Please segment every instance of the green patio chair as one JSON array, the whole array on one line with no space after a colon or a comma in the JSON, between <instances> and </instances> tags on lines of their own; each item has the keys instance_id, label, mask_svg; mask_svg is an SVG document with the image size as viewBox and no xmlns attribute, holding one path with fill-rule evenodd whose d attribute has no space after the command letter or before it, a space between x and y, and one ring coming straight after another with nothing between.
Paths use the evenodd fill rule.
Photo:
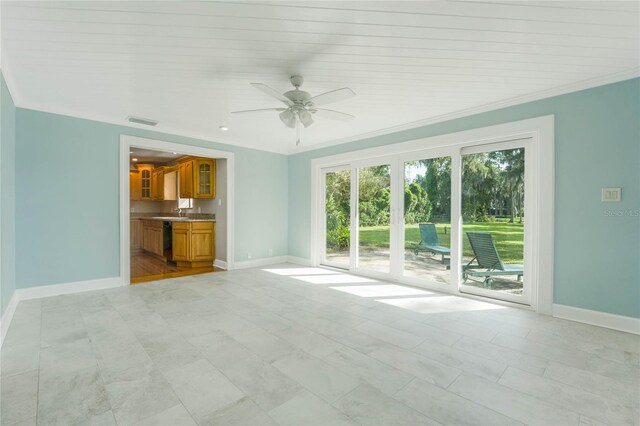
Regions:
<instances>
[{"instance_id":1,"label":"green patio chair","mask_svg":"<svg viewBox=\"0 0 640 426\"><path fill-rule=\"evenodd\" d=\"M468 232L466 233L474 253L474 257L467 265L463 266L463 276L465 283L469 276L478 277L484 277L484 285L488 287L493 287L493 276L517 276L517 280L521 280L523 275L523 265L515 264L503 264L496 248L491 234L484 232ZM472 265L475 259L478 265Z\"/></svg>"},{"instance_id":2,"label":"green patio chair","mask_svg":"<svg viewBox=\"0 0 640 426\"><path fill-rule=\"evenodd\" d=\"M419 227L421 237L421 241L414 246L414 252L417 256L420 251L427 251L432 253L441 255L441 262L445 264L445 255L450 255L450 249L439 244L436 228L434 223L421 223Z\"/></svg>"}]
</instances>

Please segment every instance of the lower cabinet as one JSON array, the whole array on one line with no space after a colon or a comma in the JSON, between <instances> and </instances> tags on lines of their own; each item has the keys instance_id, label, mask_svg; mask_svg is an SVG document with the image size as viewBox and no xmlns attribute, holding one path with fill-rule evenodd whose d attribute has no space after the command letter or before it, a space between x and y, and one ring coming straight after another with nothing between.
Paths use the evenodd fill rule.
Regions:
<instances>
[{"instance_id":1,"label":"lower cabinet","mask_svg":"<svg viewBox=\"0 0 640 426\"><path fill-rule=\"evenodd\" d=\"M173 260L177 262L178 266L191 267L196 267L211 266L215 258L215 222L174 222L173 227L172 244Z\"/></svg>"},{"instance_id":2,"label":"lower cabinet","mask_svg":"<svg viewBox=\"0 0 640 426\"><path fill-rule=\"evenodd\" d=\"M191 240L190 235L190 223L174 223L172 229L172 252L174 261L190 261Z\"/></svg>"},{"instance_id":3,"label":"lower cabinet","mask_svg":"<svg viewBox=\"0 0 640 426\"><path fill-rule=\"evenodd\" d=\"M164 253L163 246L163 222L156 220L142 220L142 247L144 250L162 257Z\"/></svg>"},{"instance_id":4,"label":"lower cabinet","mask_svg":"<svg viewBox=\"0 0 640 426\"><path fill-rule=\"evenodd\" d=\"M138 249L142 248L142 221L139 219L130 219L130 246L132 250Z\"/></svg>"}]
</instances>

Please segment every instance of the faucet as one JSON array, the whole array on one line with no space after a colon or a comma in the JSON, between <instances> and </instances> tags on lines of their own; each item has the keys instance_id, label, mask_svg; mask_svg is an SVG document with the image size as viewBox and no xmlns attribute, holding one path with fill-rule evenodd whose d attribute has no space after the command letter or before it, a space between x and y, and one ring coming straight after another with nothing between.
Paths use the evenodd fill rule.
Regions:
<instances>
[{"instance_id":1,"label":"faucet","mask_svg":"<svg viewBox=\"0 0 640 426\"><path fill-rule=\"evenodd\" d=\"M182 217L181 216L182 209L178 207L179 208L175 208L171 210L175 212L179 213L178 214L178 217Z\"/></svg>"}]
</instances>

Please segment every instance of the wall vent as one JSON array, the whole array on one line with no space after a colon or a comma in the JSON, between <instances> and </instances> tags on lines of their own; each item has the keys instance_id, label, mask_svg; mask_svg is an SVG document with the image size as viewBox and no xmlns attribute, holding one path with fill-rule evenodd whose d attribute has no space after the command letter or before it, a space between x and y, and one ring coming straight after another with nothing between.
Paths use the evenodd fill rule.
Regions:
<instances>
[{"instance_id":1,"label":"wall vent","mask_svg":"<svg viewBox=\"0 0 640 426\"><path fill-rule=\"evenodd\" d=\"M144 118L130 116L126 118L128 119L127 120L132 123L141 124L151 126L155 126L159 123L158 122L153 120Z\"/></svg>"}]
</instances>

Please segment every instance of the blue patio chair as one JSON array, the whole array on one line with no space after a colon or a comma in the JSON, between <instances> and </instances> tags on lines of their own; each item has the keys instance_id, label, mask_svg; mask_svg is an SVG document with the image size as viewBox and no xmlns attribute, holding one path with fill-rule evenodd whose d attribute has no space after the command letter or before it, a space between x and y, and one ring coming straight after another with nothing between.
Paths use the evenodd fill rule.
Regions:
<instances>
[{"instance_id":1,"label":"blue patio chair","mask_svg":"<svg viewBox=\"0 0 640 426\"><path fill-rule=\"evenodd\" d=\"M523 265L517 264L503 264L496 248L491 234L484 232L472 232L470 231L466 233L474 253L474 257L467 265L463 266L463 276L465 283L469 276L478 277L484 277L484 285L492 288L494 283L492 277L497 276L517 276L517 280L521 280L523 275ZM471 265L475 260L478 265Z\"/></svg>"},{"instance_id":2,"label":"blue patio chair","mask_svg":"<svg viewBox=\"0 0 640 426\"><path fill-rule=\"evenodd\" d=\"M421 223L419 227L421 237L421 241L414 246L414 252L417 256L420 251L427 251L432 253L441 255L441 262L445 264L445 255L450 255L450 249L439 244L436 228L434 223Z\"/></svg>"}]
</instances>

